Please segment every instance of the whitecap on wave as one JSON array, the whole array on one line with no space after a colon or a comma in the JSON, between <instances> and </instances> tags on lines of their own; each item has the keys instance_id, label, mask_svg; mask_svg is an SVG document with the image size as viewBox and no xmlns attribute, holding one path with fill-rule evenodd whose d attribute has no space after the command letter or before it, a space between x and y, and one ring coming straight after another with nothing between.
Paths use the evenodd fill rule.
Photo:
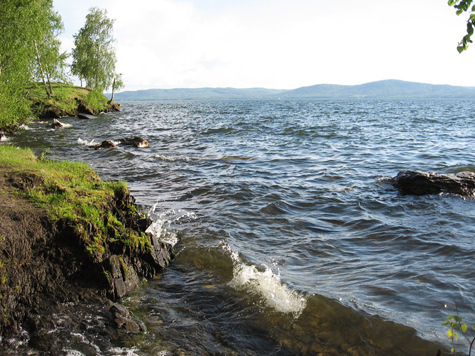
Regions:
<instances>
[{"instance_id":1,"label":"whitecap on wave","mask_svg":"<svg viewBox=\"0 0 475 356\"><path fill-rule=\"evenodd\" d=\"M229 283L230 286L238 290L245 290L254 295L258 295L265 300L266 304L280 312L287 313L291 313L298 317L306 307L307 300L296 291L292 291L285 283L281 282L280 273L275 274L269 266L263 265L264 270L260 270L254 265L250 265L246 264L242 261L237 253L232 251L228 244L223 244L222 248L230 254L233 262L233 278Z\"/></svg>"},{"instance_id":2,"label":"whitecap on wave","mask_svg":"<svg viewBox=\"0 0 475 356\"><path fill-rule=\"evenodd\" d=\"M93 146L99 143L94 140L94 139L90 141L84 140L80 138L78 138L77 143L81 145L89 146Z\"/></svg>"},{"instance_id":3,"label":"whitecap on wave","mask_svg":"<svg viewBox=\"0 0 475 356\"><path fill-rule=\"evenodd\" d=\"M147 229L146 232L151 234L157 237L163 241L172 245L173 246L178 242L178 238L176 232L172 231L170 228L171 225L185 219L189 219L193 220L196 219L196 215L192 212L187 211L179 209L180 210L175 210L159 211L159 205L155 204L148 213L148 215L153 222Z\"/></svg>"}]
</instances>

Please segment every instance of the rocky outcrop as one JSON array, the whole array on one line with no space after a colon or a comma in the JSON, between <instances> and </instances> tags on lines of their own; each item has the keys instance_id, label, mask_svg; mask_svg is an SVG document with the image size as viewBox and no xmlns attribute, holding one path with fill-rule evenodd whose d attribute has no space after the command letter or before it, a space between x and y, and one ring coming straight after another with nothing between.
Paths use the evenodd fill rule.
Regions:
<instances>
[{"instance_id":1,"label":"rocky outcrop","mask_svg":"<svg viewBox=\"0 0 475 356\"><path fill-rule=\"evenodd\" d=\"M65 219L52 220L45 210L34 205L20 196L20 192L42 184L41 179L28 179L27 175L6 171L0 167L0 253L0 305L3 316L0 320L0 336L16 334L22 326L32 335L32 345L38 340L46 350L54 345L45 344L48 336L45 330L52 330L59 321L54 318L59 314L79 313L71 308L83 308L79 305L97 305L98 310L103 310L110 300L115 300L137 288L146 279L154 277L168 265L173 257L173 247L160 241L157 237L145 232L151 221L143 214L139 214L135 201L127 189L119 190L103 207L104 224L109 227L109 237L99 240L96 228L91 223L87 228L88 237L78 230L77 221ZM131 316L117 307L113 312L116 325L128 331L142 329ZM84 322L73 317L69 317L81 329ZM131 235L141 238L133 244Z\"/></svg>"},{"instance_id":2,"label":"rocky outcrop","mask_svg":"<svg viewBox=\"0 0 475 356\"><path fill-rule=\"evenodd\" d=\"M405 170L398 173L396 177L392 178L391 182L402 194L421 195L447 193L470 197L475 197L475 172L466 171L455 174L440 174L429 172L425 172L413 170Z\"/></svg>"}]
</instances>

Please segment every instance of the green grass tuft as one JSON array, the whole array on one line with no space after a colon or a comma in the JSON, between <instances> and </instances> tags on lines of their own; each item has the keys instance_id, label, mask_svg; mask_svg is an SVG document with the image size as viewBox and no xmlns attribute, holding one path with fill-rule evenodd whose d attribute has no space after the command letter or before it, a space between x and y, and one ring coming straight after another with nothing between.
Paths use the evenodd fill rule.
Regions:
<instances>
[{"instance_id":1,"label":"green grass tuft","mask_svg":"<svg viewBox=\"0 0 475 356\"><path fill-rule=\"evenodd\" d=\"M18 187L24 187L20 190L34 204L45 209L51 221L65 220L73 226L92 257L100 262L107 247L111 244L120 245L123 249L130 248L147 248L151 245L146 235L134 231L129 228L127 221L123 221L111 211L115 198L127 196L129 192L125 182L104 182L87 164L64 161L54 161L36 158L30 149L19 149L9 146L0 146L0 167L8 167L10 178ZM127 212L129 220L137 217L141 214L135 207L129 208Z\"/></svg>"}]
</instances>

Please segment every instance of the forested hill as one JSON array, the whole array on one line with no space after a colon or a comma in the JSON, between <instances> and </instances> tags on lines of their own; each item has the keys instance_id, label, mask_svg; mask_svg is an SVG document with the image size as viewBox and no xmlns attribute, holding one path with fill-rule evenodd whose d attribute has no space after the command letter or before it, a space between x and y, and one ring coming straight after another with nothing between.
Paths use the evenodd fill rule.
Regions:
<instances>
[{"instance_id":1,"label":"forested hill","mask_svg":"<svg viewBox=\"0 0 475 356\"><path fill-rule=\"evenodd\" d=\"M144 101L167 100L221 100L244 99L252 99L265 98L285 92L285 90L280 90L256 88L247 89L225 88L185 88L183 89L153 89L134 91L127 91L115 94L115 100L118 101L124 100L129 101Z\"/></svg>"},{"instance_id":2,"label":"forested hill","mask_svg":"<svg viewBox=\"0 0 475 356\"><path fill-rule=\"evenodd\" d=\"M145 101L168 100L224 100L247 99L295 99L318 98L431 98L466 98L475 99L475 87L467 87L444 85L437 85L395 80L384 80L358 85L342 85L322 84L289 90L283 90L256 88L248 89L222 88L169 89L154 89L134 91L127 91L115 94L115 101Z\"/></svg>"}]
</instances>

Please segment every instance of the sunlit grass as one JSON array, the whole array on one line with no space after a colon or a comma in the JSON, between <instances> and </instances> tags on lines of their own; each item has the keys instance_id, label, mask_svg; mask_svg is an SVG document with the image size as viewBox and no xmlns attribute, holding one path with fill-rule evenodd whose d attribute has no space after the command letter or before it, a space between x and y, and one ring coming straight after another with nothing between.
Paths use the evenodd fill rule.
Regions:
<instances>
[{"instance_id":1,"label":"sunlit grass","mask_svg":"<svg viewBox=\"0 0 475 356\"><path fill-rule=\"evenodd\" d=\"M114 207L114 201L116 197L125 197L128 193L126 182L105 182L88 166L82 163L62 161L53 161L36 157L30 149L20 149L9 146L0 146L0 167L7 167L7 174L12 182L24 187L19 191L36 205L45 209L52 221L62 220L73 226L76 233L81 239L92 256L100 261L106 246L114 243L121 246L124 250L128 247L148 247L148 240L145 235L130 230L125 221L123 221L111 211ZM128 220L140 214L133 205L128 207Z\"/></svg>"}]
</instances>

